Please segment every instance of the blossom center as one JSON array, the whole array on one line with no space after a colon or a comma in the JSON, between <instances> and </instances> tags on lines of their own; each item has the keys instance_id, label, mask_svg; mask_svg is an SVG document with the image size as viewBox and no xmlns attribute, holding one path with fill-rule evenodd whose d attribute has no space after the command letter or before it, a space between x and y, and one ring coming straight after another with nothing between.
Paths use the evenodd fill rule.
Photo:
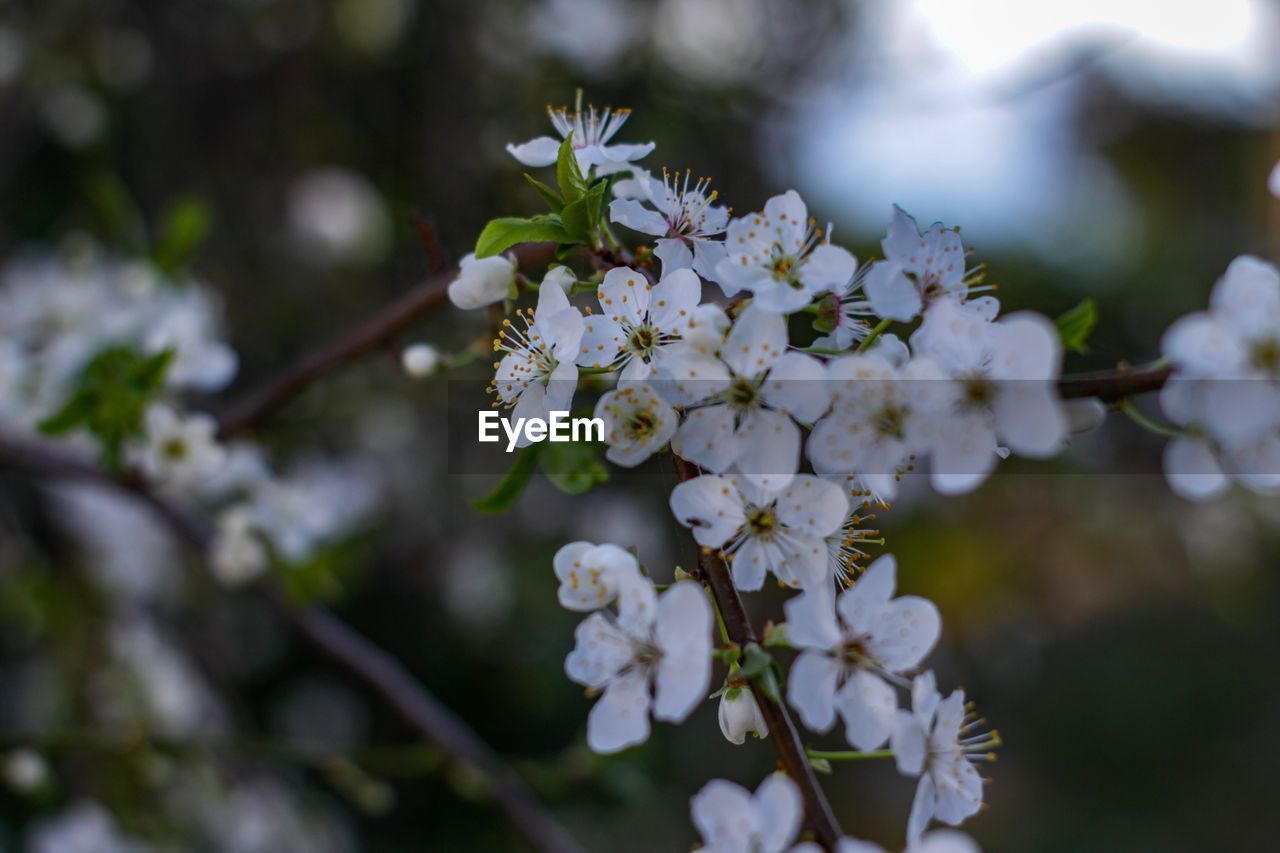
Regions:
<instances>
[{"instance_id":1,"label":"blossom center","mask_svg":"<svg viewBox=\"0 0 1280 853\"><path fill-rule=\"evenodd\" d=\"M753 537L768 541L772 539L779 526L779 521L772 505L765 507L753 506L747 506L746 519L747 532Z\"/></svg>"},{"instance_id":2,"label":"blossom center","mask_svg":"<svg viewBox=\"0 0 1280 853\"><path fill-rule=\"evenodd\" d=\"M1273 374L1280 374L1280 338L1270 338L1253 342L1250 353L1250 361L1253 366L1266 373Z\"/></svg>"}]
</instances>

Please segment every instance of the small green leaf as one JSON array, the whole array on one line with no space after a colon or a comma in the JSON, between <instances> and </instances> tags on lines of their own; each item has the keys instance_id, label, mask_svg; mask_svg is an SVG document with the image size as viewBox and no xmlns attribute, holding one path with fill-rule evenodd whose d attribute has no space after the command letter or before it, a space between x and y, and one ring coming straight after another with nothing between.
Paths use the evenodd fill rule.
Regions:
<instances>
[{"instance_id":1,"label":"small green leaf","mask_svg":"<svg viewBox=\"0 0 1280 853\"><path fill-rule=\"evenodd\" d=\"M561 217L566 231L572 239L578 242L591 242L599 224L603 195L606 184L598 181L587 193L580 198L565 205L561 213Z\"/></svg>"},{"instance_id":2,"label":"small green leaf","mask_svg":"<svg viewBox=\"0 0 1280 853\"><path fill-rule=\"evenodd\" d=\"M562 143L558 152L557 165L557 182L562 195L567 203L574 202L585 195L588 189L587 183L579 166L572 143L572 131Z\"/></svg>"},{"instance_id":3,"label":"small green leaf","mask_svg":"<svg viewBox=\"0 0 1280 853\"><path fill-rule=\"evenodd\" d=\"M166 212L153 253L153 257L157 265L166 272L172 274L180 270L203 243L209 232L212 222L211 212L207 204L198 198L184 197L174 202Z\"/></svg>"},{"instance_id":4,"label":"small green leaf","mask_svg":"<svg viewBox=\"0 0 1280 853\"><path fill-rule=\"evenodd\" d=\"M500 514L508 510L519 497L530 480L537 465L538 452L540 445L535 444L524 448L519 451L512 467L489 494L473 503L473 508L480 512L488 514Z\"/></svg>"},{"instance_id":5,"label":"small green leaf","mask_svg":"<svg viewBox=\"0 0 1280 853\"><path fill-rule=\"evenodd\" d=\"M608 481L609 471L602 459L602 444L594 442L549 442L542 447L539 459L541 468L547 477L557 488L571 495L582 494Z\"/></svg>"},{"instance_id":6,"label":"small green leaf","mask_svg":"<svg viewBox=\"0 0 1280 853\"><path fill-rule=\"evenodd\" d=\"M548 204L554 213L560 213L564 207L565 203L563 199L558 192L544 183L534 178L525 172L523 176L528 183L532 185L539 194Z\"/></svg>"},{"instance_id":7,"label":"small green leaf","mask_svg":"<svg viewBox=\"0 0 1280 853\"><path fill-rule=\"evenodd\" d=\"M811 758L808 759L810 764L816 772L827 774L832 774L832 767L829 760L822 758Z\"/></svg>"},{"instance_id":8,"label":"small green leaf","mask_svg":"<svg viewBox=\"0 0 1280 853\"><path fill-rule=\"evenodd\" d=\"M1055 321L1065 349L1081 354L1087 354L1089 350L1087 342L1098 320L1098 312L1096 302L1092 297L1087 297L1076 306L1059 316Z\"/></svg>"},{"instance_id":9,"label":"small green leaf","mask_svg":"<svg viewBox=\"0 0 1280 853\"><path fill-rule=\"evenodd\" d=\"M553 214L544 214L527 219L515 217L501 218L490 221L481 232L476 244L475 253L478 258L493 256L517 244L535 242L545 242L568 243L570 239L559 217Z\"/></svg>"}]
</instances>

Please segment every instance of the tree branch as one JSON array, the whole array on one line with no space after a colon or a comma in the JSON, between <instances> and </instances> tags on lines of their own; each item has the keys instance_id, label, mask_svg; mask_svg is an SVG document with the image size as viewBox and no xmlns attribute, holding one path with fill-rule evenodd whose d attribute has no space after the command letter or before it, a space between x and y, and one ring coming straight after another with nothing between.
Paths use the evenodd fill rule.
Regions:
<instances>
[{"instance_id":1,"label":"tree branch","mask_svg":"<svg viewBox=\"0 0 1280 853\"><path fill-rule=\"evenodd\" d=\"M494 753L480 737L417 682L401 664L320 606L295 606L274 588L263 586L263 593L271 605L310 645L368 687L424 738L437 745L449 758L475 771L484 780L486 791L532 848L545 853L580 853L584 850L540 804L520 777ZM202 555L207 551L213 534L205 521L163 499L139 480L116 477L93 463L40 444L0 435L0 465L33 475L82 481L124 492L151 510L175 535Z\"/></svg>"},{"instance_id":2,"label":"tree branch","mask_svg":"<svg viewBox=\"0 0 1280 853\"><path fill-rule=\"evenodd\" d=\"M1168 366L1159 366L1134 369L1122 368L1110 371L1103 371L1062 377L1058 383L1059 392L1064 399L1094 397L1106 402L1113 402L1135 394L1159 390L1171 376L1172 368Z\"/></svg>"},{"instance_id":3,"label":"tree branch","mask_svg":"<svg viewBox=\"0 0 1280 853\"><path fill-rule=\"evenodd\" d=\"M344 334L334 342L309 353L279 375L229 405L219 416L220 436L225 437L249 430L265 420L324 376L342 366L391 345L400 334L447 302L447 287L453 279L452 273L437 276L405 293L373 317ZM549 261L554 250L553 244L525 244L512 251L520 268L532 267Z\"/></svg>"},{"instance_id":4,"label":"tree branch","mask_svg":"<svg viewBox=\"0 0 1280 853\"><path fill-rule=\"evenodd\" d=\"M798 731L785 705L765 696L753 681L751 688L769 730L770 738L785 772L799 787L803 798L808 825L826 848L833 850L843 834L809 761ZM699 568L717 603L730 639L739 646L759 641L725 562L709 549L699 547ZM672 453L677 475L682 483L701 474L697 466Z\"/></svg>"}]
</instances>

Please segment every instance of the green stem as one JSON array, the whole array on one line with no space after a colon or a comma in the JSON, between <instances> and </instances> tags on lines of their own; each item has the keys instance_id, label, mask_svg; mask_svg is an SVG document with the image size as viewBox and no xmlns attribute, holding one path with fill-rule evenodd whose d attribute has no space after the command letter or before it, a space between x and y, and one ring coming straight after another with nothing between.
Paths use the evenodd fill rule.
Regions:
<instances>
[{"instance_id":1,"label":"green stem","mask_svg":"<svg viewBox=\"0 0 1280 853\"><path fill-rule=\"evenodd\" d=\"M704 591L711 603L716 619L723 645L731 645L732 641L729 636L726 624L721 613L717 600L711 589L704 585Z\"/></svg>"},{"instance_id":2,"label":"green stem","mask_svg":"<svg viewBox=\"0 0 1280 853\"><path fill-rule=\"evenodd\" d=\"M611 366L609 367L579 367L578 370L580 375L598 375L612 373L617 370Z\"/></svg>"},{"instance_id":3,"label":"green stem","mask_svg":"<svg viewBox=\"0 0 1280 853\"><path fill-rule=\"evenodd\" d=\"M871 331L865 339L860 343L855 352L860 353L866 351L893 323L893 319L885 318L880 321Z\"/></svg>"},{"instance_id":4,"label":"green stem","mask_svg":"<svg viewBox=\"0 0 1280 853\"><path fill-rule=\"evenodd\" d=\"M852 760L894 758L894 752L890 748L874 751L831 751L807 750L807 757L812 760Z\"/></svg>"},{"instance_id":5,"label":"green stem","mask_svg":"<svg viewBox=\"0 0 1280 853\"><path fill-rule=\"evenodd\" d=\"M1186 436L1186 431L1161 423L1150 418L1142 412L1131 399L1127 398L1120 404L1120 409L1134 422L1145 429L1159 435L1170 438L1180 438Z\"/></svg>"}]
</instances>

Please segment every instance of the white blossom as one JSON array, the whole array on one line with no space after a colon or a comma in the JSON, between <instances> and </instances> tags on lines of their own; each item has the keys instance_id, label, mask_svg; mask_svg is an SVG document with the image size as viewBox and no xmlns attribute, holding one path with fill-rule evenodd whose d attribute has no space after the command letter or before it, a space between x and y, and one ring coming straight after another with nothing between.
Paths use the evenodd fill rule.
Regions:
<instances>
[{"instance_id":1,"label":"white blossom","mask_svg":"<svg viewBox=\"0 0 1280 853\"><path fill-rule=\"evenodd\" d=\"M701 283L690 269L667 271L655 285L645 275L627 267L616 267L606 274L597 291L602 314L587 316L576 360L581 367L621 369L620 378L627 381L644 379L662 366L662 362L678 343L701 298Z\"/></svg>"},{"instance_id":2,"label":"white blossom","mask_svg":"<svg viewBox=\"0 0 1280 853\"><path fill-rule=\"evenodd\" d=\"M153 404L147 411L145 417L145 444L141 450L140 465L148 480L179 490L189 490L199 488L213 476L225 457L225 451L217 440L217 421L210 416L200 413L184 415L163 404Z\"/></svg>"},{"instance_id":3,"label":"white blossom","mask_svg":"<svg viewBox=\"0 0 1280 853\"><path fill-rule=\"evenodd\" d=\"M721 779L712 780L691 799L692 818L708 853L781 853L791 845L799 830L803 814L801 794L795 782L779 771L768 776L753 794L737 784Z\"/></svg>"},{"instance_id":4,"label":"white blossom","mask_svg":"<svg viewBox=\"0 0 1280 853\"><path fill-rule=\"evenodd\" d=\"M507 299L514 293L516 265L514 260L504 255L496 255L484 258L477 258L474 253L470 253L460 260L458 277L448 286L448 297L456 307L466 310L478 309Z\"/></svg>"},{"instance_id":5,"label":"white blossom","mask_svg":"<svg viewBox=\"0 0 1280 853\"><path fill-rule=\"evenodd\" d=\"M506 319L495 348L506 353L497 366L492 388L502 404L513 408L513 418L538 418L549 421L551 411L568 411L579 376L575 362L584 330L584 320L580 311L569 303L565 289L573 283L573 274L563 267L557 267L547 274L540 286L536 311L517 312L517 322L526 325L523 331ZM517 444L522 447L530 443L527 434L522 432Z\"/></svg>"},{"instance_id":6,"label":"white blossom","mask_svg":"<svg viewBox=\"0 0 1280 853\"><path fill-rule=\"evenodd\" d=\"M50 773L48 764L40 753L30 748L18 748L8 753L3 760L3 771L5 780L14 791L23 794L33 793L44 787L49 779Z\"/></svg>"},{"instance_id":7,"label":"white blossom","mask_svg":"<svg viewBox=\"0 0 1280 853\"><path fill-rule=\"evenodd\" d=\"M828 575L826 537L839 527L849 507L841 487L809 474L795 475L786 487L774 492L763 490L741 475L702 475L677 485L670 496L671 509L680 523L690 528L698 545L721 549L731 562L734 584L743 591L760 590L767 572L773 573L779 582L795 589L825 585Z\"/></svg>"},{"instance_id":8,"label":"white blossom","mask_svg":"<svg viewBox=\"0 0 1280 853\"><path fill-rule=\"evenodd\" d=\"M712 613L703 588L693 581L681 581L657 596L651 583L630 584L619 588L617 617L601 610L588 617L575 631L575 648L566 659L565 668L570 680L604 693L589 713L587 743L597 753L614 753L648 739L650 709L656 719L669 722L682 722L705 696L710 678Z\"/></svg>"},{"instance_id":9,"label":"white blossom","mask_svg":"<svg viewBox=\"0 0 1280 853\"><path fill-rule=\"evenodd\" d=\"M804 650L791 667L788 682L788 699L808 727L825 733L834 723L837 712L845 722L847 740L859 750L875 750L891 736L898 701L888 679L918 666L935 644L940 632L940 617L933 603L915 596L892 597L896 583L894 558L887 554L876 560L853 586L835 598L828 586L814 588L786 602L787 636L792 645Z\"/></svg>"},{"instance_id":10,"label":"white blossom","mask_svg":"<svg viewBox=\"0 0 1280 853\"><path fill-rule=\"evenodd\" d=\"M675 348L666 359L659 390L689 410L672 443L674 452L717 474L734 468L764 489L782 488L798 469L802 434L792 418L811 423L827 409L828 397L821 364L810 356L788 349L786 319L751 305L738 317L721 340L715 339L714 330L728 324L704 316L704 325L686 335L685 344Z\"/></svg>"},{"instance_id":11,"label":"white blossom","mask_svg":"<svg viewBox=\"0 0 1280 853\"><path fill-rule=\"evenodd\" d=\"M622 386L603 395L596 405L594 416L604 421L604 438L607 445L606 458L615 464L625 467L634 467L662 449L673 438L678 422L677 412L646 383Z\"/></svg>"},{"instance_id":12,"label":"white blossom","mask_svg":"<svg viewBox=\"0 0 1280 853\"><path fill-rule=\"evenodd\" d=\"M252 512L248 507L237 505L225 511L219 516L209 552L210 565L216 579L229 586L239 586L252 580L264 573L269 561L269 555Z\"/></svg>"},{"instance_id":13,"label":"white blossom","mask_svg":"<svg viewBox=\"0 0 1280 853\"><path fill-rule=\"evenodd\" d=\"M1021 311L994 322L952 301L940 301L929 308L919 329L911 338L912 350L939 365L952 380L941 387L946 398L936 416L926 424L933 465L932 482L938 491L951 494L972 490L988 476L1006 446L1024 457L1045 458L1061 451L1067 434L1067 420L1054 384L1060 372L1063 346L1052 323L1040 315Z\"/></svg>"},{"instance_id":14,"label":"white blossom","mask_svg":"<svg viewBox=\"0 0 1280 853\"><path fill-rule=\"evenodd\" d=\"M238 357L235 351L220 338L221 304L211 293L192 284L178 289L157 282L155 296L150 299L151 305L139 311L139 320L143 349L150 354L170 350L173 356L166 373L166 384L173 389L188 389L209 392L221 390L231 382L238 368Z\"/></svg>"},{"instance_id":15,"label":"white blossom","mask_svg":"<svg viewBox=\"0 0 1280 853\"><path fill-rule=\"evenodd\" d=\"M428 377L435 372L442 362L442 355L436 347L425 343L415 343L405 348L401 354L401 366L409 376L416 379Z\"/></svg>"},{"instance_id":16,"label":"white blossom","mask_svg":"<svg viewBox=\"0 0 1280 853\"><path fill-rule=\"evenodd\" d=\"M865 290L870 305L879 316L905 322L910 320L939 300L964 301L971 292L966 280L965 253L958 231L944 228L939 222L932 225L927 233L921 234L914 219L895 206L887 234L881 245L886 259L873 265L866 275ZM976 301L974 309L990 319L998 312L998 303L990 296Z\"/></svg>"},{"instance_id":17,"label":"white blossom","mask_svg":"<svg viewBox=\"0 0 1280 853\"><path fill-rule=\"evenodd\" d=\"M1280 197L1280 163L1277 163L1270 174L1268 182L1268 187L1273 195Z\"/></svg>"},{"instance_id":18,"label":"white blossom","mask_svg":"<svg viewBox=\"0 0 1280 853\"><path fill-rule=\"evenodd\" d=\"M816 339L813 344L814 349L844 351L867 338L872 328L868 319L876 315L864 291L865 279L871 267L865 265L856 269L846 282L818 303L819 318L830 331Z\"/></svg>"},{"instance_id":19,"label":"white blossom","mask_svg":"<svg viewBox=\"0 0 1280 853\"><path fill-rule=\"evenodd\" d=\"M561 605L570 610L588 612L604 608L614 601L621 590L635 584L648 584L640 573L638 561L634 554L614 544L594 544L583 540L566 544L558 550L553 559L554 572L560 583L558 598Z\"/></svg>"},{"instance_id":20,"label":"white blossom","mask_svg":"<svg viewBox=\"0 0 1280 853\"><path fill-rule=\"evenodd\" d=\"M664 271L691 269L701 277L713 281L717 279L716 265L727 256L724 243L710 238L724 233L728 227L730 214L727 208L712 204L717 199L708 179L693 180L690 172L671 174L664 168L661 182L646 173L634 177L634 191L625 191L609 205L611 220L635 231L656 237L654 253L662 262Z\"/></svg>"},{"instance_id":21,"label":"white blossom","mask_svg":"<svg viewBox=\"0 0 1280 853\"><path fill-rule=\"evenodd\" d=\"M908 824L907 838L909 846L917 842L932 819L956 826L980 809L983 798L983 781L972 762L985 759L998 740L993 733L972 733L980 722L966 719L964 692L956 689L944 700L937 691L933 672L926 672L916 677L912 687L912 711L898 710L891 741L899 771L907 775L920 777Z\"/></svg>"},{"instance_id":22,"label":"white blossom","mask_svg":"<svg viewBox=\"0 0 1280 853\"><path fill-rule=\"evenodd\" d=\"M764 719L754 695L746 684L731 683L721 694L718 715L720 728L725 738L732 743L740 745L744 743L748 733L754 732L758 738L767 737L769 732L767 723Z\"/></svg>"},{"instance_id":23,"label":"white blossom","mask_svg":"<svg viewBox=\"0 0 1280 853\"><path fill-rule=\"evenodd\" d=\"M819 230L809 218L805 204L794 190L769 199L762 211L733 220L729 225L725 245L728 256L717 264L718 281L728 296L742 289L752 292L755 305L774 313L791 313L805 306L816 294L841 288L854 274L857 262L850 253L829 243L829 235Z\"/></svg>"},{"instance_id":24,"label":"white blossom","mask_svg":"<svg viewBox=\"0 0 1280 853\"><path fill-rule=\"evenodd\" d=\"M655 147L653 142L638 144L608 144L631 115L630 109L610 109L598 110L592 105L585 110L578 109L571 112L568 107L548 108L549 117L560 139L549 136L541 136L520 145L507 145L507 151L525 166L534 167L548 166L556 162L561 141L572 134L571 144L580 168L585 172L595 166L598 174L611 173L647 156Z\"/></svg>"}]
</instances>

